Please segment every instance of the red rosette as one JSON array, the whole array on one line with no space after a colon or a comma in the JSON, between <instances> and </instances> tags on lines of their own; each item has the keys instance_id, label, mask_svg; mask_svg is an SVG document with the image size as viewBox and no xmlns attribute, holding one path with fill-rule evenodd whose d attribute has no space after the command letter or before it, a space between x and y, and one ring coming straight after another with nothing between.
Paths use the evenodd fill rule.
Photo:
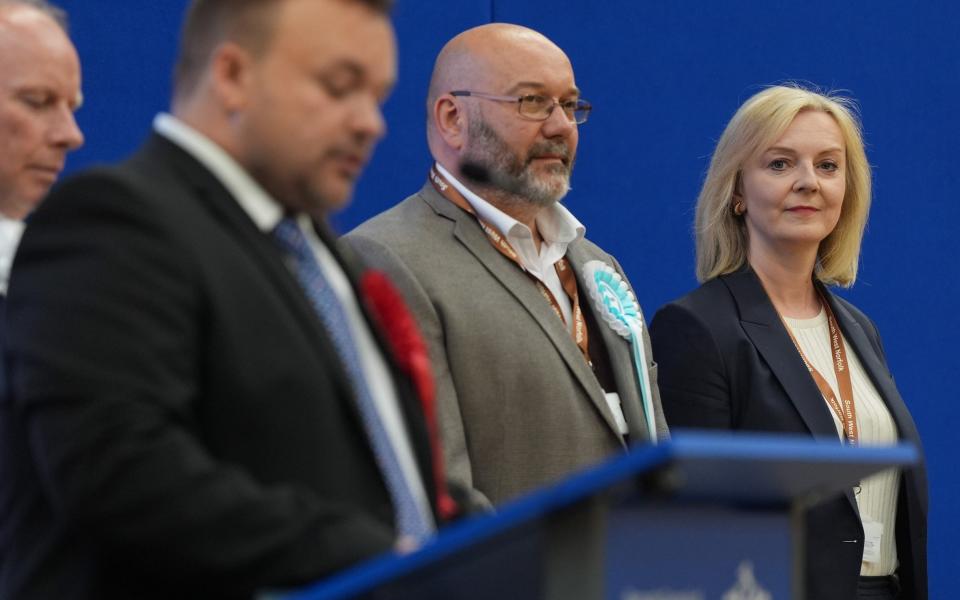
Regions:
<instances>
[{"instance_id":1,"label":"red rosette","mask_svg":"<svg viewBox=\"0 0 960 600\"><path fill-rule=\"evenodd\" d=\"M437 498L438 512L442 520L449 520L457 514L459 508L447 490L442 453L437 425L435 401L435 388L427 348L419 329L399 292L384 273L376 270L366 270L361 278L359 287L368 308L373 315L381 331L386 337L396 363L411 380L420 400L430 439Z\"/></svg>"}]
</instances>

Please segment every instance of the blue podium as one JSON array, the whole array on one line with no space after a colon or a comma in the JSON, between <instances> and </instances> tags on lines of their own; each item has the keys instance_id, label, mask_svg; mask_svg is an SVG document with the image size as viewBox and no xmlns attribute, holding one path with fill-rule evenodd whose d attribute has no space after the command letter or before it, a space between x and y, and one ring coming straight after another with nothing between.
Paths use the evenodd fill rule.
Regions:
<instances>
[{"instance_id":1,"label":"blue podium","mask_svg":"<svg viewBox=\"0 0 960 600\"><path fill-rule=\"evenodd\" d=\"M918 459L916 449L905 445L879 448L843 446L836 442L783 436L678 432L670 442L655 446L640 447L557 484L502 506L496 514L472 518L448 528L416 552L403 556L385 555L301 590L278 596L286 600L399 599L435 600L512 599L534 600L802 600L802 509L883 469L908 467Z\"/></svg>"}]
</instances>

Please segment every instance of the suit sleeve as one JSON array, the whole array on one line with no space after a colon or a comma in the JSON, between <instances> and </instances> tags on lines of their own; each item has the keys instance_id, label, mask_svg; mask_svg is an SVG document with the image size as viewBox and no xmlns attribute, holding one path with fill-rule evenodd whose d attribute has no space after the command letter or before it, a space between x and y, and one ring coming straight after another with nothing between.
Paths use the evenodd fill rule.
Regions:
<instances>
[{"instance_id":1,"label":"suit sleeve","mask_svg":"<svg viewBox=\"0 0 960 600\"><path fill-rule=\"evenodd\" d=\"M399 257L386 246L364 235L352 233L342 239L371 267L386 272L403 295L420 328L429 350L431 366L435 378L438 419L447 477L450 483L465 495L467 512L483 511L492 509L492 504L487 497L473 486L472 468L455 384L450 371L445 349L443 322L426 292L416 278Z\"/></svg>"},{"instance_id":2,"label":"suit sleeve","mask_svg":"<svg viewBox=\"0 0 960 600\"><path fill-rule=\"evenodd\" d=\"M728 375L723 356L712 334L700 318L685 307L678 304L668 304L655 314L651 327L652 348L659 367L659 384L665 416L671 428L732 429L734 421L734 410Z\"/></svg>"},{"instance_id":3,"label":"suit sleeve","mask_svg":"<svg viewBox=\"0 0 960 600\"><path fill-rule=\"evenodd\" d=\"M388 528L352 507L327 502L314 491L294 485L263 484L235 465L220 461L208 451L196 413L203 390L203 339L207 328L216 327L216 316L206 311L197 264L177 235L177 223L166 223L116 177L84 176L61 187L33 217L17 257L8 308L13 388L34 464L56 519L77 536L83 536L115 556L123 556L145 571L154 570L166 580L215 589L226 595L248 595L260 587L302 584L361 559L392 548L393 534Z\"/></svg>"}]
</instances>

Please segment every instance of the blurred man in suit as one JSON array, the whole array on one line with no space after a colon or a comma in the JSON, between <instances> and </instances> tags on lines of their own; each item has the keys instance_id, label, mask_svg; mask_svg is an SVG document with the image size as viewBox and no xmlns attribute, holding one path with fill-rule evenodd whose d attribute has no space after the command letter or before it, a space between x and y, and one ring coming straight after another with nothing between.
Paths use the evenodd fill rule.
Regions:
<instances>
[{"instance_id":1,"label":"blurred man in suit","mask_svg":"<svg viewBox=\"0 0 960 600\"><path fill-rule=\"evenodd\" d=\"M5 557L0 576L0 598L245 598L264 588L306 583L406 540L423 540L435 529L437 506L429 439L411 378L401 372L372 322L354 267L343 258L326 229L325 216L343 206L384 128L380 107L395 79L395 42L386 0L194 0L185 19L171 114L160 114L143 149L121 165L83 173L59 185L32 218L16 262L8 303L11 397L0 410L0 546Z\"/></svg>"},{"instance_id":2,"label":"blurred man in suit","mask_svg":"<svg viewBox=\"0 0 960 600\"><path fill-rule=\"evenodd\" d=\"M74 113L80 105L82 97L79 59L66 31L66 14L43 0L0 0L0 354L6 339L5 305L11 265L24 229L24 219L46 194L64 166L66 154L83 144L83 136L74 119ZM0 397L6 394L6 368L0 359Z\"/></svg>"},{"instance_id":3,"label":"blurred man in suit","mask_svg":"<svg viewBox=\"0 0 960 600\"><path fill-rule=\"evenodd\" d=\"M476 501L498 503L626 449L628 443L652 442L667 433L656 388L655 366L649 359L638 369L647 383L639 386L629 342L607 325L604 312L591 302L592 265L611 278L623 275L615 259L584 238L584 227L559 202L568 189L578 141L578 125L584 123L591 107L580 98L570 61L562 50L538 32L514 25L491 24L469 30L451 39L437 58L427 100L429 146L435 162L421 191L351 232L346 239L370 264L387 271L403 290L425 333L438 383L438 406L450 477L471 488ZM649 343L644 327L641 342L649 358Z\"/></svg>"},{"instance_id":4,"label":"blurred man in suit","mask_svg":"<svg viewBox=\"0 0 960 600\"><path fill-rule=\"evenodd\" d=\"M23 230L23 220L46 194L64 166L66 154L83 144L83 136L74 119L74 113L81 104L81 75L78 55L66 32L66 16L61 10L41 0L0 0L0 298L5 297L12 260Z\"/></svg>"}]
</instances>

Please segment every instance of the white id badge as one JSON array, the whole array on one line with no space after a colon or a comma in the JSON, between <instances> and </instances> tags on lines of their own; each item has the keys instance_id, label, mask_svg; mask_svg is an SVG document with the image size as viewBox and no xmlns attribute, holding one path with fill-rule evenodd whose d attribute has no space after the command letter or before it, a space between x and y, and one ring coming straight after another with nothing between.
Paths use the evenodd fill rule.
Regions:
<instances>
[{"instance_id":1,"label":"white id badge","mask_svg":"<svg viewBox=\"0 0 960 600\"><path fill-rule=\"evenodd\" d=\"M883 533L883 524L872 520L863 520L864 536L864 548L862 562L873 563L879 562L882 537Z\"/></svg>"}]
</instances>

